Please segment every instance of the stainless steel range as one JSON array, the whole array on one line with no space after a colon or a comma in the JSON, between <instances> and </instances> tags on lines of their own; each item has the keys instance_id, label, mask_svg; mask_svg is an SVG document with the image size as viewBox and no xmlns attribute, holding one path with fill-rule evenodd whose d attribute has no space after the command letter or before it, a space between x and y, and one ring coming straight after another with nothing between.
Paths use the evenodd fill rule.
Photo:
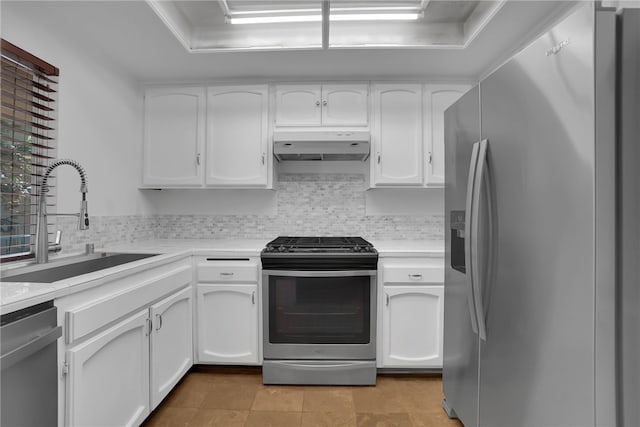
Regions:
<instances>
[{"instance_id":1,"label":"stainless steel range","mask_svg":"<svg viewBox=\"0 0 640 427\"><path fill-rule=\"evenodd\" d=\"M263 314L264 344L263 383L268 384L317 384L352 385L375 384L376 378L376 286L378 254L372 244L359 237L279 237L267 244L261 255L263 271Z\"/></svg>"}]
</instances>

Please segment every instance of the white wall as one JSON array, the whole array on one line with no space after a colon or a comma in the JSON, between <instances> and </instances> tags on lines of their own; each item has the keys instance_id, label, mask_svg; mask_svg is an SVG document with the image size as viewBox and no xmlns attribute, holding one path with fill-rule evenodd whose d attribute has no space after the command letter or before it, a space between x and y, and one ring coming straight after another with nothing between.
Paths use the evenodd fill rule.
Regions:
<instances>
[{"instance_id":1,"label":"white wall","mask_svg":"<svg viewBox=\"0 0 640 427\"><path fill-rule=\"evenodd\" d=\"M142 96L137 82L131 77L112 67L99 51L83 46L83 41L63 38L56 33L47 30L46 23L36 22L28 16L30 8L38 7L34 2L3 2L1 13L3 38L43 59L60 69L58 104L58 158L71 158L81 163L87 171L89 211L91 216L117 216L149 213L137 189L140 179L142 124ZM80 200L78 174L67 165L57 169L58 212L77 212Z\"/></svg>"},{"instance_id":2,"label":"white wall","mask_svg":"<svg viewBox=\"0 0 640 427\"><path fill-rule=\"evenodd\" d=\"M2 37L60 68L58 127L58 157L68 157L78 161L86 168L89 184L89 216L118 216L155 214L166 215L276 215L277 191L217 190L167 190L160 192L136 189L141 181L142 149L142 91L138 81L124 72L107 52L90 45L90 40L67 35L81 32L82 26L90 26L92 22L77 22L79 30L65 32L48 23L42 13L34 13L42 4L38 2L0 2ZM441 215L443 210L442 191L433 190L413 191L383 190L365 191L363 186L362 193L365 199L365 215ZM58 212L76 212L79 204L79 182L77 174L68 165L58 168ZM288 164L282 164L279 171L286 173L368 173L364 164L351 165L339 164L332 170L323 170L327 164L315 165L304 164L301 170ZM140 61L144 61L145 52L140 52Z\"/></svg>"}]
</instances>

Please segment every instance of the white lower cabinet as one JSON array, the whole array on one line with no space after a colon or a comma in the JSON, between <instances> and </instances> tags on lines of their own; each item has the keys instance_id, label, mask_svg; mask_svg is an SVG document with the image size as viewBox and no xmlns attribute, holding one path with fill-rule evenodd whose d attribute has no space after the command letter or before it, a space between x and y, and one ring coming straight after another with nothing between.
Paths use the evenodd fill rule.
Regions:
<instances>
[{"instance_id":1,"label":"white lower cabinet","mask_svg":"<svg viewBox=\"0 0 640 427\"><path fill-rule=\"evenodd\" d=\"M193 322L192 297L193 292L190 286L151 306L149 313L153 328L150 338L150 365L151 407L152 411L161 402L193 364L192 326Z\"/></svg>"},{"instance_id":2,"label":"white lower cabinet","mask_svg":"<svg viewBox=\"0 0 640 427\"><path fill-rule=\"evenodd\" d=\"M73 426L126 426L139 425L149 413L149 345L148 310L143 310L131 316L112 327L81 344L67 351L68 375L66 416L67 424Z\"/></svg>"},{"instance_id":3,"label":"white lower cabinet","mask_svg":"<svg viewBox=\"0 0 640 427\"><path fill-rule=\"evenodd\" d=\"M395 257L385 258L380 261L380 273L379 300L378 367L387 368L406 368L441 369L443 359L444 259L440 256L432 257Z\"/></svg>"},{"instance_id":4,"label":"white lower cabinet","mask_svg":"<svg viewBox=\"0 0 640 427\"><path fill-rule=\"evenodd\" d=\"M383 367L390 367L442 368L442 361L443 299L444 293L444 286L424 286L420 285L400 286L388 285L383 288L384 309L382 313L383 319Z\"/></svg>"},{"instance_id":5,"label":"white lower cabinet","mask_svg":"<svg viewBox=\"0 0 640 427\"><path fill-rule=\"evenodd\" d=\"M238 364L259 364L258 324L258 284L232 284L197 284L198 352L199 362Z\"/></svg>"},{"instance_id":6,"label":"white lower cabinet","mask_svg":"<svg viewBox=\"0 0 640 427\"><path fill-rule=\"evenodd\" d=\"M59 410L65 417L59 420L59 425L78 426L138 426L169 392L193 364L192 326L193 322L193 270L190 258L185 258L125 276L56 300L60 322L64 324L65 342L59 349L59 358L62 368L58 391L60 397Z\"/></svg>"},{"instance_id":7,"label":"white lower cabinet","mask_svg":"<svg viewBox=\"0 0 640 427\"><path fill-rule=\"evenodd\" d=\"M260 328L259 279L259 258L226 258L218 256L206 257L196 257L196 293L197 363L212 364L232 364L257 365L261 363L260 341L261 337Z\"/></svg>"}]
</instances>

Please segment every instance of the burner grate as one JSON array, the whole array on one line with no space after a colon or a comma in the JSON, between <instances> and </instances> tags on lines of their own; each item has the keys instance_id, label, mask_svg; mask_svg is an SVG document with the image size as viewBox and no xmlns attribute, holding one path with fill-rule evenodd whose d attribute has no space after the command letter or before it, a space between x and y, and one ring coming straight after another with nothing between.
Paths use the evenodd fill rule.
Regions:
<instances>
[{"instance_id":1,"label":"burner grate","mask_svg":"<svg viewBox=\"0 0 640 427\"><path fill-rule=\"evenodd\" d=\"M324 236L319 237L305 236L281 236L268 243L265 249L266 252L309 253L347 253L352 252L356 253L365 252L375 252L372 244L360 237L346 237Z\"/></svg>"}]
</instances>

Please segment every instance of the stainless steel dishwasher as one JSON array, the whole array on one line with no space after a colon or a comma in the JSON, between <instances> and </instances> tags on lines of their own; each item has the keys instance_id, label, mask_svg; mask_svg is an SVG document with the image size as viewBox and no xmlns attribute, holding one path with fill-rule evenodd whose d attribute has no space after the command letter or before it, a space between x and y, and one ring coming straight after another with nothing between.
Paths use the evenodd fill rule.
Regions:
<instances>
[{"instance_id":1,"label":"stainless steel dishwasher","mask_svg":"<svg viewBox=\"0 0 640 427\"><path fill-rule=\"evenodd\" d=\"M52 301L0 316L0 381L1 385L0 394L1 407L0 418L0 426L57 426L57 340L62 334L62 328L57 325L57 310Z\"/></svg>"}]
</instances>

